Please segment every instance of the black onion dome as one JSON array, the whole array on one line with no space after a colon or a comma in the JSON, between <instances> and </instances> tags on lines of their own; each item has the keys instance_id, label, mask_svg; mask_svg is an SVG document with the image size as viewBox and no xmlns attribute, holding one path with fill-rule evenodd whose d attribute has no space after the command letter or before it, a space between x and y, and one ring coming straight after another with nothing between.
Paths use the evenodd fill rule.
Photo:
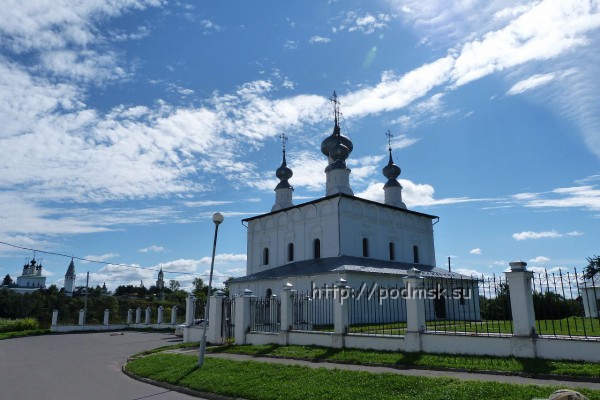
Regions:
<instances>
[{"instance_id":1,"label":"black onion dome","mask_svg":"<svg viewBox=\"0 0 600 400\"><path fill-rule=\"evenodd\" d=\"M276 175L279 180L280 178L280 183L275 187L278 188L289 188L292 186L288 183L288 179L290 179L293 175L293 171L289 168L287 166L285 155L285 151L283 155L283 160L281 165L276 171Z\"/></svg>"},{"instance_id":2,"label":"black onion dome","mask_svg":"<svg viewBox=\"0 0 600 400\"><path fill-rule=\"evenodd\" d=\"M400 185L396 179L400 175L401 171L400 167L394 164L392 157L391 150L390 151L389 160L387 165L382 169L383 174L388 180L384 187L393 186L398 186Z\"/></svg>"},{"instance_id":3,"label":"black onion dome","mask_svg":"<svg viewBox=\"0 0 600 400\"><path fill-rule=\"evenodd\" d=\"M348 150L348 154L352 153L353 148L353 144L351 140L347 137L341 134L341 130L338 124L336 123L333 133L325 139L323 141L321 144L321 150L324 155L329 156L331 151L333 147L337 145L338 141L338 137L340 138L341 142Z\"/></svg>"}]
</instances>

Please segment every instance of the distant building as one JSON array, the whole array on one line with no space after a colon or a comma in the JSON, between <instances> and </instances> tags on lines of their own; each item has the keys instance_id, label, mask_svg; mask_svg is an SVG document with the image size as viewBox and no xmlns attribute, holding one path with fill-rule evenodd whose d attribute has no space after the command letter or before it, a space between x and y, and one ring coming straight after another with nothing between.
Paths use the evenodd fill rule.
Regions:
<instances>
[{"instance_id":1,"label":"distant building","mask_svg":"<svg viewBox=\"0 0 600 400\"><path fill-rule=\"evenodd\" d=\"M159 273L158 274L158 278L156 282L156 286L159 290L163 290L164 288L164 274L161 266Z\"/></svg>"},{"instance_id":2,"label":"distant building","mask_svg":"<svg viewBox=\"0 0 600 400\"><path fill-rule=\"evenodd\" d=\"M22 275L18 277L17 276L16 287L11 287L10 289L19 293L28 293L36 291L45 288L46 277L42 276L42 271L43 267L42 264L38 264L34 257L30 262L25 264L23 267Z\"/></svg>"},{"instance_id":3,"label":"distant building","mask_svg":"<svg viewBox=\"0 0 600 400\"><path fill-rule=\"evenodd\" d=\"M75 273L75 267L73 259L71 259L71 261L68 267L67 271L65 275L64 286L64 290L67 297L72 297L75 287L76 274Z\"/></svg>"}]
</instances>

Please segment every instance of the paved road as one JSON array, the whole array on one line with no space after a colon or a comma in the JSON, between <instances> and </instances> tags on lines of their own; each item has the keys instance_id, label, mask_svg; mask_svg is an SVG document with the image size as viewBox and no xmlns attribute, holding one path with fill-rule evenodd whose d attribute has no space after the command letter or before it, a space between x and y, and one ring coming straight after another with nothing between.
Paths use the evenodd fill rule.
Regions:
<instances>
[{"instance_id":1,"label":"paved road","mask_svg":"<svg viewBox=\"0 0 600 400\"><path fill-rule=\"evenodd\" d=\"M156 333L125 332L121 335L105 333L51 335L21 338L0 341L0 398L4 400L26 400L33 399L56 400L134 400L138 399L159 400L182 400L195 398L189 396L133 380L122 373L121 368L128 356L141 351L180 342L172 334Z\"/></svg>"}]
</instances>

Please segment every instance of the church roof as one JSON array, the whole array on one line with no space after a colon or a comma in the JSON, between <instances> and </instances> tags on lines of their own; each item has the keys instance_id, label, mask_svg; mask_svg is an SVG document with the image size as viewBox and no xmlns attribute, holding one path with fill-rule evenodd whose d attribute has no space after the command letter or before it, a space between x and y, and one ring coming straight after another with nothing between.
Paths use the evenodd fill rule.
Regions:
<instances>
[{"instance_id":1,"label":"church roof","mask_svg":"<svg viewBox=\"0 0 600 400\"><path fill-rule=\"evenodd\" d=\"M334 274L339 274L347 272L370 273L388 274L402 276L407 275L408 270L415 268L421 271L421 276L426 277L455 278L453 279L470 279L470 277L428 265L381 260L360 257L346 256L313 259L295 262L242 277L235 278L229 282L233 283L237 283L271 279L280 279L315 275Z\"/></svg>"},{"instance_id":2,"label":"church roof","mask_svg":"<svg viewBox=\"0 0 600 400\"><path fill-rule=\"evenodd\" d=\"M244 222L250 221L270 215L279 213L284 211L288 211L295 208L300 208L312 204L338 197L343 197L360 201L366 203L407 213L420 216L426 217L432 219L439 219L439 217L432 215L410 210L397 207L389 205L374 201L361 198L344 193L337 193L332 195L324 197L283 209L247 218L242 220Z\"/></svg>"}]
</instances>

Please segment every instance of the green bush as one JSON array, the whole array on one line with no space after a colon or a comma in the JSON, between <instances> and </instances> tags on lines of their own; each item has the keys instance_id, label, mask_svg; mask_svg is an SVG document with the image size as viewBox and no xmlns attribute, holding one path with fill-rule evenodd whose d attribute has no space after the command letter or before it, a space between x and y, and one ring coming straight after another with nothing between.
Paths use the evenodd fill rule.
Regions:
<instances>
[{"instance_id":1,"label":"green bush","mask_svg":"<svg viewBox=\"0 0 600 400\"><path fill-rule=\"evenodd\" d=\"M38 321L34 318L23 318L19 319L0 319L0 332L13 332L29 330L34 330L39 329L39 325Z\"/></svg>"}]
</instances>

